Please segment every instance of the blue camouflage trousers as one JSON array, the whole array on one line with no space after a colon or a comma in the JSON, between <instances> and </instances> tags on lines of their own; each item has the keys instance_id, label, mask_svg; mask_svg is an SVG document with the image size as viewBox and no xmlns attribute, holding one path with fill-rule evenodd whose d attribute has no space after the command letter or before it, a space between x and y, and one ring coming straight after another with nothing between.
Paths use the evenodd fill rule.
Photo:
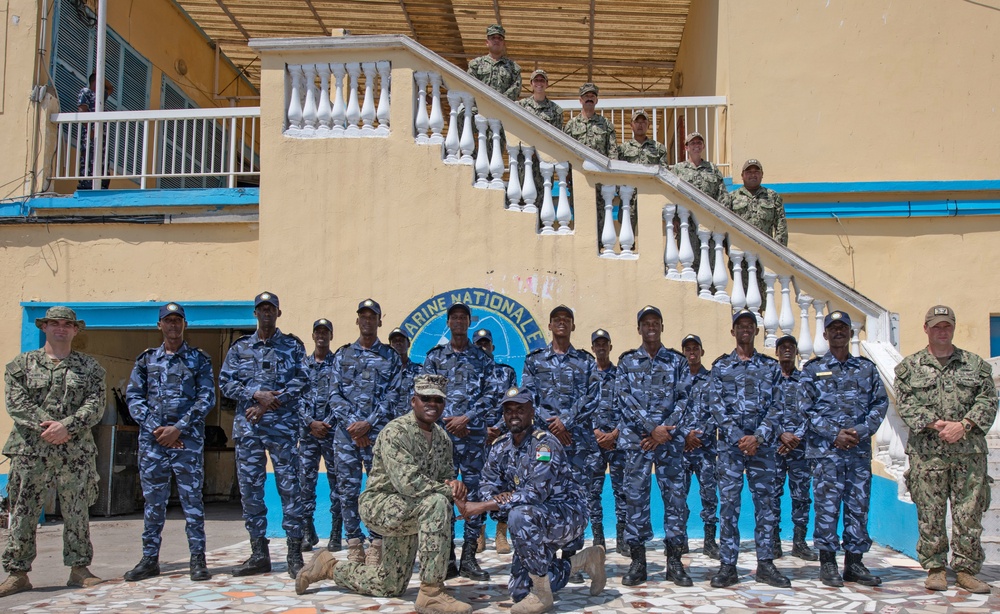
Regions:
<instances>
[{"instance_id":1,"label":"blue camouflage trousers","mask_svg":"<svg viewBox=\"0 0 1000 614\"><path fill-rule=\"evenodd\" d=\"M745 472L754 505L755 525L754 532L757 560L772 560L772 537L776 522L773 505L775 474L775 447L760 447L754 456L745 455L736 445L723 444L720 440L717 470L720 492L720 560L722 564L736 565L740 545L739 518Z\"/></svg>"},{"instance_id":2,"label":"blue camouflage trousers","mask_svg":"<svg viewBox=\"0 0 1000 614\"><path fill-rule=\"evenodd\" d=\"M716 464L717 460L715 447L703 446L689 452L683 453L684 481L683 493L687 496L690 491L692 474L697 476L702 507L700 518L704 524L710 524L714 525L718 523L717 509L718 505L718 484L716 472ZM690 511L685 504L682 520L685 541L687 538L687 527Z\"/></svg>"},{"instance_id":3,"label":"blue camouflage trousers","mask_svg":"<svg viewBox=\"0 0 1000 614\"><path fill-rule=\"evenodd\" d=\"M843 547L846 553L859 554L867 552L872 544L868 531L868 518L872 477L870 454L853 452L844 454L834 451L825 457L816 459L813 471L813 484L815 499L815 523L813 535L814 543L818 550L836 552L840 546L837 531L840 512L843 507L844 518Z\"/></svg>"},{"instance_id":4,"label":"blue camouflage trousers","mask_svg":"<svg viewBox=\"0 0 1000 614\"><path fill-rule=\"evenodd\" d=\"M453 444L453 461L456 473L467 487L469 501L480 501L479 486L480 476L485 464L487 452L485 444L485 433L474 432L463 438L457 438L449 433ZM478 515L464 521L463 541L477 541L482 528L485 515Z\"/></svg>"},{"instance_id":5,"label":"blue camouflage trousers","mask_svg":"<svg viewBox=\"0 0 1000 614\"><path fill-rule=\"evenodd\" d=\"M582 536L587 523L586 506L582 499L580 505L558 502L546 502L536 505L518 505L508 513L508 525L513 553L508 587L514 602L520 601L529 594L533 583L528 574L538 576L548 575L552 592L556 592L567 584L571 568L570 560L555 557L558 549L567 549L566 545L577 540Z\"/></svg>"},{"instance_id":6,"label":"blue camouflage trousers","mask_svg":"<svg viewBox=\"0 0 1000 614\"><path fill-rule=\"evenodd\" d=\"M333 436L336 453L335 468L337 488L340 499L340 506L344 529L347 539L364 538L361 528L361 520L358 510L358 503L361 490L362 470L370 474L374 442L366 448L358 448L345 429L337 428ZM373 540L381 537L374 532L370 531Z\"/></svg>"},{"instance_id":7,"label":"blue camouflage trousers","mask_svg":"<svg viewBox=\"0 0 1000 614\"><path fill-rule=\"evenodd\" d=\"M596 464L591 473L592 477L589 489L589 501L588 506L592 523L603 523L603 505L602 498L606 472L610 475L611 485L614 500L616 523L624 528L626 521L626 501L624 487L625 454L622 450L614 449L609 450L601 449Z\"/></svg>"},{"instance_id":8,"label":"blue camouflage trousers","mask_svg":"<svg viewBox=\"0 0 1000 614\"><path fill-rule=\"evenodd\" d=\"M791 498L791 516L794 527L808 527L809 515L809 508L811 503L810 488L813 461L805 456L804 446L800 446L785 455L776 454L776 478L774 500L774 507L776 520L779 526L781 522L781 499L784 493L784 485L787 477Z\"/></svg>"},{"instance_id":9,"label":"blue camouflage trousers","mask_svg":"<svg viewBox=\"0 0 1000 614\"><path fill-rule=\"evenodd\" d=\"M267 522L267 510L264 500L267 455L269 453L274 470L276 483L282 505L282 527L289 538L302 538L302 517L299 505L300 494L298 476L300 463L297 451L297 436L288 429L257 425L254 434L235 439L235 457L245 525L251 538L261 538L266 536Z\"/></svg>"},{"instance_id":10,"label":"blue camouflage trousers","mask_svg":"<svg viewBox=\"0 0 1000 614\"><path fill-rule=\"evenodd\" d=\"M625 541L630 546L642 546L653 537L650 508L651 474L655 462L655 475L664 505L664 516L663 523L665 535L664 544L683 545L685 531L682 521L686 513L683 461L680 455L670 454L676 448L662 445L655 450L648 452L638 449L624 450L625 460L624 489L627 494Z\"/></svg>"},{"instance_id":11,"label":"blue camouflage trousers","mask_svg":"<svg viewBox=\"0 0 1000 614\"><path fill-rule=\"evenodd\" d=\"M330 512L332 517L339 517L341 513L340 494L337 486L336 467L337 451L332 433L322 440L307 433L301 437L299 441L300 471L299 475L301 504L303 519L308 522L313 520L317 504L316 497L316 488L319 476L318 471L321 457L325 462L327 470L326 475L330 490Z\"/></svg>"},{"instance_id":12,"label":"blue camouflage trousers","mask_svg":"<svg viewBox=\"0 0 1000 614\"><path fill-rule=\"evenodd\" d=\"M577 480L579 492L584 493L584 499L587 503L588 516L584 523L584 528L591 517L589 513L592 508L594 481L593 477L596 468L601 461L601 457L596 446L592 448L582 445L587 434L579 430L575 430L570 432L573 442L565 450L569 461L573 469L574 476ZM581 550L584 545L584 535L581 531L580 537L564 546L564 552L575 552ZM603 515L600 506L594 518L601 519Z\"/></svg>"},{"instance_id":13,"label":"blue camouflage trousers","mask_svg":"<svg viewBox=\"0 0 1000 614\"><path fill-rule=\"evenodd\" d=\"M144 500L144 529L142 534L143 556L159 556L161 537L166 517L166 510L170 494L171 475L174 476L181 505L186 521L185 529L191 554L203 554L206 550L205 519L202 495L204 479L203 441L183 437L179 440L186 446L180 449L168 448L157 443L152 435L144 433L139 436L139 474Z\"/></svg>"}]
</instances>

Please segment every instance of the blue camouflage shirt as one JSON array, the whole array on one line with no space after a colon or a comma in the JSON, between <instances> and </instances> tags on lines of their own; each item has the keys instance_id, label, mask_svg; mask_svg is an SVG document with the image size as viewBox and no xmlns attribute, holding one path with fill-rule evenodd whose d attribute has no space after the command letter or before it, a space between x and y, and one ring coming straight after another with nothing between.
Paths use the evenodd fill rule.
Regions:
<instances>
[{"instance_id":1,"label":"blue camouflage shirt","mask_svg":"<svg viewBox=\"0 0 1000 614\"><path fill-rule=\"evenodd\" d=\"M469 417L468 430L473 431L485 431L492 409L491 404L496 393L491 389L490 378L492 371L492 359L481 349L470 343L465 350L460 352L453 349L449 341L430 349L423 365L423 373L442 375L448 376L447 399L442 417L463 416Z\"/></svg>"},{"instance_id":2,"label":"blue camouflage shirt","mask_svg":"<svg viewBox=\"0 0 1000 614\"><path fill-rule=\"evenodd\" d=\"M138 423L143 434L151 435L156 428L163 426L173 426L179 429L185 438L204 440L204 419L216 402L215 386L211 358L203 351L184 342L176 353L167 353L163 345L148 349L139 356L132 371L126 394L130 414Z\"/></svg>"},{"instance_id":3,"label":"blue camouflage shirt","mask_svg":"<svg viewBox=\"0 0 1000 614\"><path fill-rule=\"evenodd\" d=\"M783 374L779 381L782 397L782 408L780 424L776 426L776 435L786 432L790 432L800 439L804 439L807 426L805 416L802 412L799 400L799 391L802 372L798 369L793 369L792 373L786 378Z\"/></svg>"},{"instance_id":4,"label":"blue camouflage shirt","mask_svg":"<svg viewBox=\"0 0 1000 614\"><path fill-rule=\"evenodd\" d=\"M295 335L287 335L277 329L272 337L261 341L257 332L240 338L230 347L219 375L219 386L223 395L237 402L233 431L233 439L254 434L257 427L281 426L294 429L296 433L304 422L302 406L308 392L308 379L302 366L306 352L303 343ZM266 412L257 426L245 418L245 410L254 405L253 394L261 390L279 391L281 406L276 410Z\"/></svg>"},{"instance_id":5,"label":"blue camouflage shirt","mask_svg":"<svg viewBox=\"0 0 1000 614\"><path fill-rule=\"evenodd\" d=\"M329 415L329 399L333 378L334 352L328 352L322 361L317 361L313 354L307 354L304 359L303 366L310 385L309 392L304 399L303 408L303 413L306 423L304 433L308 433L308 424L313 421L326 421ZM333 422L326 422L332 426Z\"/></svg>"},{"instance_id":6,"label":"blue camouflage shirt","mask_svg":"<svg viewBox=\"0 0 1000 614\"><path fill-rule=\"evenodd\" d=\"M618 427L620 420L614 406L614 391L617 367L612 363L607 370L602 370L594 364L593 377L598 383L598 402L593 415L593 427L604 432L610 432Z\"/></svg>"},{"instance_id":7,"label":"blue camouflage shirt","mask_svg":"<svg viewBox=\"0 0 1000 614\"><path fill-rule=\"evenodd\" d=\"M548 418L558 417L570 432L575 445L583 449L597 450L597 446L593 431L593 415L600 400L599 381L594 376L596 361L591 354L570 345L566 353L558 353L551 344L532 352L526 357L521 387L531 392L539 424L545 426Z\"/></svg>"},{"instance_id":8,"label":"blue camouflage shirt","mask_svg":"<svg viewBox=\"0 0 1000 614\"><path fill-rule=\"evenodd\" d=\"M494 361L492 370L488 379L491 391L490 408L490 412L485 424L492 425L498 428L505 429L505 425L502 419L502 410L500 405L504 393L510 388L517 385L517 375L515 370L511 366Z\"/></svg>"},{"instance_id":9,"label":"blue camouflage shirt","mask_svg":"<svg viewBox=\"0 0 1000 614\"><path fill-rule=\"evenodd\" d=\"M377 339L371 348L365 348L357 341L343 346L335 352L333 368L334 380L329 399L329 415L331 420L335 420L338 428L346 432L346 428L354 422L365 421L372 427L367 436L373 439L381 427L388 423L398 406L402 377L402 362L395 350Z\"/></svg>"},{"instance_id":10,"label":"blue camouflage shirt","mask_svg":"<svg viewBox=\"0 0 1000 614\"><path fill-rule=\"evenodd\" d=\"M714 451L718 437L718 426L709 408L709 383L711 371L702 366L696 374L692 375L689 368L685 369L685 384L688 388L688 399L686 404L683 430L687 433L697 429L702 434L698 436L703 446L698 449Z\"/></svg>"},{"instance_id":11,"label":"blue camouflage shirt","mask_svg":"<svg viewBox=\"0 0 1000 614\"><path fill-rule=\"evenodd\" d=\"M499 506L501 512L509 512L512 508L522 505L538 505L551 502L577 505L584 509L586 505L585 494L578 487L568 458L563 447L554 435L540 428L533 427L519 445L515 445L513 438L509 433L503 436L490 448L488 457L480 478L480 498L485 501L502 492L512 492L511 501Z\"/></svg>"},{"instance_id":12,"label":"blue camouflage shirt","mask_svg":"<svg viewBox=\"0 0 1000 614\"><path fill-rule=\"evenodd\" d=\"M414 393L413 383L415 376L421 373L422 369L422 364L410 360L402 367L398 399L391 415L386 417L386 422L406 414L411 410L410 401Z\"/></svg>"},{"instance_id":13,"label":"blue camouflage shirt","mask_svg":"<svg viewBox=\"0 0 1000 614\"><path fill-rule=\"evenodd\" d=\"M761 440L761 446L772 447L781 421L782 402L779 381L782 376L777 360L755 351L748 361L740 360L735 348L731 354L721 356L713 364L709 381L709 408L719 427L719 439L721 444L735 446L745 435L754 435Z\"/></svg>"},{"instance_id":14,"label":"blue camouflage shirt","mask_svg":"<svg viewBox=\"0 0 1000 614\"><path fill-rule=\"evenodd\" d=\"M831 352L824 356L815 358L804 365L801 379L799 411L807 418L806 453L809 458L827 457L833 451L842 454L871 455L871 438L882 423L888 407L888 398L875 364L866 358L850 356L842 364ZM850 450L838 450L832 446L840 430L854 428L860 440L857 446Z\"/></svg>"},{"instance_id":15,"label":"blue camouflage shirt","mask_svg":"<svg viewBox=\"0 0 1000 614\"><path fill-rule=\"evenodd\" d=\"M626 352L620 356L615 383L615 409L620 418L620 434L617 448L622 449L639 449L641 440L649 436L655 428L662 425L678 427L671 431L671 440L663 445L679 454L683 449L683 441L686 434L685 407L688 393L685 372L689 370L686 359L679 353L661 345L655 356L651 357L642 346Z\"/></svg>"}]
</instances>

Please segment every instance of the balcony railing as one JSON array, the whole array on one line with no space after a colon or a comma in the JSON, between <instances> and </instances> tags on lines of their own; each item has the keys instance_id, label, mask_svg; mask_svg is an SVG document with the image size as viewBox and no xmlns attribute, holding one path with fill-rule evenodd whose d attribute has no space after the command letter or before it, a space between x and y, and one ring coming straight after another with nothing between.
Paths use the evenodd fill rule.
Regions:
<instances>
[{"instance_id":1,"label":"balcony railing","mask_svg":"<svg viewBox=\"0 0 1000 614\"><path fill-rule=\"evenodd\" d=\"M140 188L219 187L236 187L240 183L257 183L259 176L259 107L53 114L51 121L59 128L51 178L91 182L96 190L104 180L127 179L137 182ZM97 138L102 142L100 160L95 155Z\"/></svg>"}]
</instances>

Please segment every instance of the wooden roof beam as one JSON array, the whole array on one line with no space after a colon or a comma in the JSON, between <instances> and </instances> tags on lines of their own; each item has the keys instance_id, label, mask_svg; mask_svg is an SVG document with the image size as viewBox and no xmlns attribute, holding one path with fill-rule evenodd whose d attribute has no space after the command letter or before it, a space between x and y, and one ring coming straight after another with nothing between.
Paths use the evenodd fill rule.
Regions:
<instances>
[{"instance_id":1,"label":"wooden roof beam","mask_svg":"<svg viewBox=\"0 0 1000 614\"><path fill-rule=\"evenodd\" d=\"M227 16L231 22L244 37L246 43L251 38L247 31L226 5L223 0L216 0L216 2L220 8Z\"/></svg>"}]
</instances>

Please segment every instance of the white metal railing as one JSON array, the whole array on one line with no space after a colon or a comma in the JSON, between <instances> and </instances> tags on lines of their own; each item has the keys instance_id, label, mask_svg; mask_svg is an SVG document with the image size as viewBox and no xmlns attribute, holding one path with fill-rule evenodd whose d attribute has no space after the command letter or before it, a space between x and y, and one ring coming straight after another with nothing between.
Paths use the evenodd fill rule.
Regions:
<instances>
[{"instance_id":1,"label":"white metal railing","mask_svg":"<svg viewBox=\"0 0 1000 614\"><path fill-rule=\"evenodd\" d=\"M104 112L98 113L61 113L52 115L51 120L59 128L52 178L92 182L97 189L102 181L113 179L131 179L137 181L141 189L158 187L158 180L172 180L170 187L218 186L236 187L238 178L259 178L259 107ZM95 165L94 140L99 129L103 143L100 165Z\"/></svg>"},{"instance_id":2,"label":"white metal railing","mask_svg":"<svg viewBox=\"0 0 1000 614\"><path fill-rule=\"evenodd\" d=\"M725 96L702 96L698 97L661 97L607 98L598 100L597 112L610 120L617 130L619 143L631 138L631 117L634 110L645 109L650 115L650 128L649 137L666 145L668 153L668 164L674 164L685 159L684 142L687 133L700 132L705 140L704 157L718 165L725 176L731 176L731 167L726 150L724 138L726 133L727 101ZM556 100L558 104L573 117L581 112L580 100Z\"/></svg>"}]
</instances>

